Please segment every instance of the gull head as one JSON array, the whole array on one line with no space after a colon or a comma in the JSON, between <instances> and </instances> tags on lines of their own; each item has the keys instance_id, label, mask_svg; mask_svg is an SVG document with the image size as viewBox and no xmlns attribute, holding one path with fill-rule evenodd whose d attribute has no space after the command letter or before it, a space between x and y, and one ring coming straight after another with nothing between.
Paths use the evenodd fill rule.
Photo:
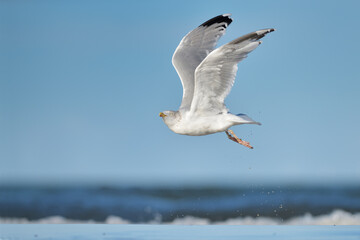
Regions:
<instances>
[{"instance_id":1,"label":"gull head","mask_svg":"<svg viewBox=\"0 0 360 240\"><path fill-rule=\"evenodd\" d=\"M163 120L166 125L171 129L175 124L179 122L180 118L181 118L179 112L177 111L164 111L159 113L159 116L162 117Z\"/></svg>"}]
</instances>

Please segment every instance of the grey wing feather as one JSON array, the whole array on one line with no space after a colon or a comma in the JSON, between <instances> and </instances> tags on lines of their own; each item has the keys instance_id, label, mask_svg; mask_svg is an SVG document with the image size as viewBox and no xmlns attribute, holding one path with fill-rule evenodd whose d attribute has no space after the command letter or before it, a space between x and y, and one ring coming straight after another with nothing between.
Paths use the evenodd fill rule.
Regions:
<instances>
[{"instance_id":1,"label":"grey wing feather","mask_svg":"<svg viewBox=\"0 0 360 240\"><path fill-rule=\"evenodd\" d=\"M268 33L274 31L274 29L263 29L240 37L210 53L197 68L195 72L195 90L190 112L193 114L198 113L202 114L211 112L212 113L217 113L227 111L224 100L229 93L233 85L237 71L237 63L247 57L247 54L254 50L261 42L257 41Z\"/></svg>"},{"instance_id":2,"label":"grey wing feather","mask_svg":"<svg viewBox=\"0 0 360 240\"><path fill-rule=\"evenodd\" d=\"M224 14L213 18L205 22L189 33L184 37L175 51L172 60L172 62L181 80L183 88L183 96L180 111L189 111L193 97L194 89L194 76L195 70L198 66L215 47L220 37L225 34L226 28L232 21L229 14Z\"/></svg>"}]
</instances>

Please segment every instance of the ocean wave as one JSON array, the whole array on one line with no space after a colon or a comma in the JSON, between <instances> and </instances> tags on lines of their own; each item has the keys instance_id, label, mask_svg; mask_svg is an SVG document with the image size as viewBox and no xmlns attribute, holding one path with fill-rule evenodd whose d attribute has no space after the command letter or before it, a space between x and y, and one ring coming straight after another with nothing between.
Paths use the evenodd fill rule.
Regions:
<instances>
[{"instance_id":1,"label":"ocean wave","mask_svg":"<svg viewBox=\"0 0 360 240\"><path fill-rule=\"evenodd\" d=\"M173 223L188 221L187 219L193 217L197 218L196 224L212 224L216 222L234 221L247 222L273 222L277 224L283 220L287 222L291 219L310 213L314 216L326 215L337 209L341 209L351 214L360 212L360 187L290 187L270 186L268 187L222 187L164 188L160 187L144 188L88 187L62 187L58 188L52 187L0 187L0 216L13 219L17 221L25 221L37 219L56 222L82 222L91 219L95 222L118 221L128 223ZM61 216L65 219L58 218L53 216Z\"/></svg>"},{"instance_id":2,"label":"ocean wave","mask_svg":"<svg viewBox=\"0 0 360 240\"><path fill-rule=\"evenodd\" d=\"M177 218L170 222L162 222L160 216L154 220L148 222L144 222L141 224L162 224L185 225L262 225L360 225L360 213L351 213L341 210L335 210L332 212L324 215L314 216L309 213L304 215L284 220L276 218L264 217L243 217L228 219L224 221L213 222L209 219L190 216L186 216L181 218ZM108 216L105 221L101 222L92 220L78 220L68 219L61 216L52 216L36 220L29 220L25 218L0 218L0 224L74 224L78 223L83 224L91 223L110 224L130 224L133 223L118 216Z\"/></svg>"}]
</instances>

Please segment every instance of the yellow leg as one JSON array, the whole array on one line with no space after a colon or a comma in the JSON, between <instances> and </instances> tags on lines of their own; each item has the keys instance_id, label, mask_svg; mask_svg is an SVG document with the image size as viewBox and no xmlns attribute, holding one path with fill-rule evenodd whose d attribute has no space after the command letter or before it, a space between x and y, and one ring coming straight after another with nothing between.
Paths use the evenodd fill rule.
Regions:
<instances>
[{"instance_id":1,"label":"yellow leg","mask_svg":"<svg viewBox=\"0 0 360 240\"><path fill-rule=\"evenodd\" d=\"M227 135L229 139L242 145L251 149L253 149L253 148L250 144L249 142L245 141L244 141L236 136L232 130L227 130L229 131L225 131L225 132Z\"/></svg>"}]
</instances>

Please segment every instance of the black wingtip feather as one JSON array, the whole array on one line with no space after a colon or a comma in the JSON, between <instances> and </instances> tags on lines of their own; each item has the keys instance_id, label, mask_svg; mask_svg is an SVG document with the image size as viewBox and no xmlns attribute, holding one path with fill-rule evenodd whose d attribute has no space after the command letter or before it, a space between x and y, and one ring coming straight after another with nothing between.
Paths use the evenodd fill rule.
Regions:
<instances>
[{"instance_id":1,"label":"black wingtip feather","mask_svg":"<svg viewBox=\"0 0 360 240\"><path fill-rule=\"evenodd\" d=\"M229 14L223 14L225 15L220 15L213 18L207 21L200 25L201 26L203 26L207 27L212 25L216 23L227 23L227 27L232 21L232 19L231 19Z\"/></svg>"}]
</instances>

